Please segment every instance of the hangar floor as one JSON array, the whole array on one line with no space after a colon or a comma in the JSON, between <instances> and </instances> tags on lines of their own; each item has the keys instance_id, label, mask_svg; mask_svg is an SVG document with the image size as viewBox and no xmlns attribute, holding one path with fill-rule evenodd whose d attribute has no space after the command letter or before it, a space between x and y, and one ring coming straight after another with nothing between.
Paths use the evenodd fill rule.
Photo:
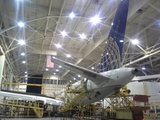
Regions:
<instances>
[{"instance_id":1,"label":"hangar floor","mask_svg":"<svg viewBox=\"0 0 160 120\"><path fill-rule=\"evenodd\" d=\"M51 118L4 118L0 119L1 120L34 120L32 119L37 120L77 120L73 118L61 118L63 117L59 118L61 117L55 117L57 118L53 117Z\"/></svg>"}]
</instances>

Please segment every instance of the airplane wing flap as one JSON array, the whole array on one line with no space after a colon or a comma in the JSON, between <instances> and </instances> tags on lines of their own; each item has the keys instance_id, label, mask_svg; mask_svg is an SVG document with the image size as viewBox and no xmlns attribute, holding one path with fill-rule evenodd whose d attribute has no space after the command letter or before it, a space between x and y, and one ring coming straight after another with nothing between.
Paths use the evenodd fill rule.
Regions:
<instances>
[{"instance_id":1,"label":"airplane wing flap","mask_svg":"<svg viewBox=\"0 0 160 120\"><path fill-rule=\"evenodd\" d=\"M144 81L156 79L160 78L160 74L156 74L154 75L141 76L137 76L132 79L132 81Z\"/></svg>"},{"instance_id":2,"label":"airplane wing flap","mask_svg":"<svg viewBox=\"0 0 160 120\"><path fill-rule=\"evenodd\" d=\"M53 57L52 59L51 57L51 60L52 62L60 65L67 69L71 70L73 72L81 75L87 78L92 81L96 84L98 85L102 83L103 82L108 79L109 81L109 78L99 74L95 72L79 66L73 64L59 59Z\"/></svg>"}]
</instances>

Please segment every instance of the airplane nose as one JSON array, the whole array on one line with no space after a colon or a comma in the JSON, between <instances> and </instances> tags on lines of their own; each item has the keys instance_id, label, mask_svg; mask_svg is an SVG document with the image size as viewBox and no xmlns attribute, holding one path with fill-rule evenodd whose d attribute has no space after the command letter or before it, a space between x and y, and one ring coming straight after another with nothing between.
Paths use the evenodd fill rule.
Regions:
<instances>
[{"instance_id":1,"label":"airplane nose","mask_svg":"<svg viewBox=\"0 0 160 120\"><path fill-rule=\"evenodd\" d=\"M136 68L131 71L134 76L138 71L138 69Z\"/></svg>"}]
</instances>

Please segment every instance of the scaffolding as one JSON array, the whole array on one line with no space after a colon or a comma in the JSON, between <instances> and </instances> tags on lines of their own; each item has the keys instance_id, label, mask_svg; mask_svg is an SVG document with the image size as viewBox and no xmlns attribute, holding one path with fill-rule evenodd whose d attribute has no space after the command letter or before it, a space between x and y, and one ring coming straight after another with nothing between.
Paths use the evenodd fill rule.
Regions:
<instances>
[{"instance_id":1,"label":"scaffolding","mask_svg":"<svg viewBox=\"0 0 160 120\"><path fill-rule=\"evenodd\" d=\"M7 99L0 102L1 109L2 107L3 109L3 111L1 111L0 116L0 117L4 118L7 117L11 118L10 117L14 118L12 117L33 117L42 118L43 116L43 111L44 105L43 101L31 101L19 100L13 99L9 100Z\"/></svg>"},{"instance_id":2,"label":"scaffolding","mask_svg":"<svg viewBox=\"0 0 160 120\"><path fill-rule=\"evenodd\" d=\"M67 90L65 93L66 99L66 103L62 108L61 107L59 111L62 112L66 112L70 110L78 110L77 104L74 104L79 102L80 102L80 104L82 99L80 99L86 95L86 93L90 92L86 90L82 90L72 89L71 90ZM69 92L69 96L68 94Z\"/></svg>"}]
</instances>

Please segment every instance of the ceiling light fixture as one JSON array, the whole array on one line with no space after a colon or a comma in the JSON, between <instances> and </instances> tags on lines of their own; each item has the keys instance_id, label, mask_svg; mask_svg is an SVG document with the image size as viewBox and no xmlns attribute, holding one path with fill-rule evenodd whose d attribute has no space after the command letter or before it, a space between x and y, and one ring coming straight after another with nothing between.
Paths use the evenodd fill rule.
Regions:
<instances>
[{"instance_id":1,"label":"ceiling light fixture","mask_svg":"<svg viewBox=\"0 0 160 120\"><path fill-rule=\"evenodd\" d=\"M96 15L90 19L90 23L91 21L93 25L97 25L96 24L101 22L101 21L98 15Z\"/></svg>"},{"instance_id":2,"label":"ceiling light fixture","mask_svg":"<svg viewBox=\"0 0 160 120\"><path fill-rule=\"evenodd\" d=\"M69 54L67 54L66 57L70 58L72 56Z\"/></svg>"},{"instance_id":3,"label":"ceiling light fixture","mask_svg":"<svg viewBox=\"0 0 160 120\"><path fill-rule=\"evenodd\" d=\"M142 67L142 70L146 70L146 68L144 67Z\"/></svg>"},{"instance_id":4,"label":"ceiling light fixture","mask_svg":"<svg viewBox=\"0 0 160 120\"><path fill-rule=\"evenodd\" d=\"M69 16L72 20L75 16L75 15L72 11L69 15Z\"/></svg>"},{"instance_id":5,"label":"ceiling light fixture","mask_svg":"<svg viewBox=\"0 0 160 120\"><path fill-rule=\"evenodd\" d=\"M25 73L28 73L26 70Z\"/></svg>"},{"instance_id":6,"label":"ceiling light fixture","mask_svg":"<svg viewBox=\"0 0 160 120\"><path fill-rule=\"evenodd\" d=\"M25 62L27 61L22 61L23 64L27 63Z\"/></svg>"},{"instance_id":7,"label":"ceiling light fixture","mask_svg":"<svg viewBox=\"0 0 160 120\"><path fill-rule=\"evenodd\" d=\"M59 66L59 68L62 68L62 66Z\"/></svg>"},{"instance_id":8,"label":"ceiling light fixture","mask_svg":"<svg viewBox=\"0 0 160 120\"><path fill-rule=\"evenodd\" d=\"M21 56L25 56L25 53L21 53Z\"/></svg>"},{"instance_id":9,"label":"ceiling light fixture","mask_svg":"<svg viewBox=\"0 0 160 120\"><path fill-rule=\"evenodd\" d=\"M48 71L48 68L46 68L46 71Z\"/></svg>"},{"instance_id":10,"label":"ceiling light fixture","mask_svg":"<svg viewBox=\"0 0 160 120\"><path fill-rule=\"evenodd\" d=\"M136 45L137 44L140 42L136 39L132 39L134 40L131 40L132 44Z\"/></svg>"},{"instance_id":11,"label":"ceiling light fixture","mask_svg":"<svg viewBox=\"0 0 160 120\"><path fill-rule=\"evenodd\" d=\"M86 35L82 33L81 35L80 33L80 37L83 41L83 39L86 39Z\"/></svg>"},{"instance_id":12,"label":"ceiling light fixture","mask_svg":"<svg viewBox=\"0 0 160 120\"><path fill-rule=\"evenodd\" d=\"M93 70L96 68L92 67L90 68Z\"/></svg>"},{"instance_id":13,"label":"ceiling light fixture","mask_svg":"<svg viewBox=\"0 0 160 120\"><path fill-rule=\"evenodd\" d=\"M58 48L61 48L61 46L59 43L57 44L54 45Z\"/></svg>"},{"instance_id":14,"label":"ceiling light fixture","mask_svg":"<svg viewBox=\"0 0 160 120\"><path fill-rule=\"evenodd\" d=\"M78 77L81 77L81 75L78 75Z\"/></svg>"},{"instance_id":15,"label":"ceiling light fixture","mask_svg":"<svg viewBox=\"0 0 160 120\"><path fill-rule=\"evenodd\" d=\"M57 72L60 70L56 69Z\"/></svg>"},{"instance_id":16,"label":"ceiling light fixture","mask_svg":"<svg viewBox=\"0 0 160 120\"><path fill-rule=\"evenodd\" d=\"M67 36L67 33L64 31L62 31L61 34L63 37Z\"/></svg>"},{"instance_id":17,"label":"ceiling light fixture","mask_svg":"<svg viewBox=\"0 0 160 120\"><path fill-rule=\"evenodd\" d=\"M25 40L21 39L19 41L18 39L18 44L21 45L25 45L26 44Z\"/></svg>"},{"instance_id":18,"label":"ceiling light fixture","mask_svg":"<svg viewBox=\"0 0 160 120\"><path fill-rule=\"evenodd\" d=\"M22 22L18 22L18 26L20 27L24 27L24 23L21 21Z\"/></svg>"}]
</instances>

